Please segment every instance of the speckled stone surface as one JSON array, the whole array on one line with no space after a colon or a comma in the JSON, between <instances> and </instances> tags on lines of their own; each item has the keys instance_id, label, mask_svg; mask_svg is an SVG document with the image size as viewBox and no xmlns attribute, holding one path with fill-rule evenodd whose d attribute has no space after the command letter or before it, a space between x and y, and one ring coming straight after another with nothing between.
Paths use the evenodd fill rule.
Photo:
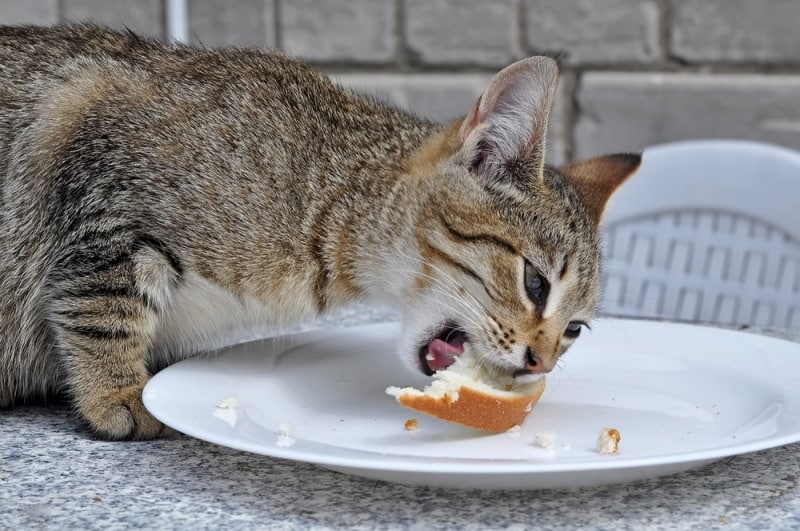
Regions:
<instances>
[{"instance_id":1,"label":"speckled stone surface","mask_svg":"<svg viewBox=\"0 0 800 531\"><path fill-rule=\"evenodd\" d=\"M147 442L113 443L94 440L75 423L64 405L20 407L0 412L0 529L336 529L578 529L800 529L800 444L730 458L693 471L657 479L604 487L563 490L513 491L448 490L390 484L345 475L306 464L248 454L187 437ZM321 324L378 321L386 315L352 313Z\"/></svg>"}]
</instances>

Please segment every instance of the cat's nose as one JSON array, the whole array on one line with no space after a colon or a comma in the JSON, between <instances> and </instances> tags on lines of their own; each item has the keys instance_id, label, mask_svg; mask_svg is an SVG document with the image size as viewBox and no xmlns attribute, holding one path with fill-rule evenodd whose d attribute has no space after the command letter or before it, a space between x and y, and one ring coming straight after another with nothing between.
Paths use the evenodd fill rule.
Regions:
<instances>
[{"instance_id":1,"label":"cat's nose","mask_svg":"<svg viewBox=\"0 0 800 531\"><path fill-rule=\"evenodd\" d=\"M529 347L526 350L526 354L525 358L526 364L525 368L529 371L536 374L542 374L550 372L553 367L549 365Z\"/></svg>"}]
</instances>

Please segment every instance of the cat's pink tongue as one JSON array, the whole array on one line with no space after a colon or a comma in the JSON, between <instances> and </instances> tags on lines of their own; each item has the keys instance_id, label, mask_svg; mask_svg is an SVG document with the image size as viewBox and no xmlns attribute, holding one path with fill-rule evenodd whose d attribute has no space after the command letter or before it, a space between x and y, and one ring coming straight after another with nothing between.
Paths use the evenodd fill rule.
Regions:
<instances>
[{"instance_id":1,"label":"cat's pink tongue","mask_svg":"<svg viewBox=\"0 0 800 531\"><path fill-rule=\"evenodd\" d=\"M449 343L441 339L434 339L428 346L428 350L426 356L426 360L431 370L436 371L445 369L454 363L456 357L464 352L463 340L453 342Z\"/></svg>"}]
</instances>

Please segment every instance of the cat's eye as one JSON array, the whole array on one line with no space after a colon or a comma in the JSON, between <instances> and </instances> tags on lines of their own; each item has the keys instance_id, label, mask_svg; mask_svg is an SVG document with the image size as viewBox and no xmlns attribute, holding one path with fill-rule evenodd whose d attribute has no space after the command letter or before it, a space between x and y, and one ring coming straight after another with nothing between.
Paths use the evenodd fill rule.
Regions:
<instances>
[{"instance_id":1,"label":"cat's eye","mask_svg":"<svg viewBox=\"0 0 800 531\"><path fill-rule=\"evenodd\" d=\"M568 324L564 332L564 336L568 338L572 338L572 339L576 338L581 334L581 330L585 323L578 321L572 321L568 323Z\"/></svg>"},{"instance_id":2,"label":"cat's eye","mask_svg":"<svg viewBox=\"0 0 800 531\"><path fill-rule=\"evenodd\" d=\"M548 296L550 286L547 280L526 260L524 275L525 286L527 294L531 301L536 305L538 310L542 311Z\"/></svg>"}]
</instances>

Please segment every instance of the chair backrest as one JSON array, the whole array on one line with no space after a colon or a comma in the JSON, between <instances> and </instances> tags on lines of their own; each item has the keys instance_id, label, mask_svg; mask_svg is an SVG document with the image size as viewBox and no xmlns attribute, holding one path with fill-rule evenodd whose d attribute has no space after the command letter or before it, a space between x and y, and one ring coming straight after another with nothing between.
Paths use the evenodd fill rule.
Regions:
<instances>
[{"instance_id":1,"label":"chair backrest","mask_svg":"<svg viewBox=\"0 0 800 531\"><path fill-rule=\"evenodd\" d=\"M613 196L604 219L603 240L605 260L601 314L656 318L725 324L737 324L800 330L800 153L783 148L749 141L706 140L668 144L645 149L640 171Z\"/></svg>"}]
</instances>

